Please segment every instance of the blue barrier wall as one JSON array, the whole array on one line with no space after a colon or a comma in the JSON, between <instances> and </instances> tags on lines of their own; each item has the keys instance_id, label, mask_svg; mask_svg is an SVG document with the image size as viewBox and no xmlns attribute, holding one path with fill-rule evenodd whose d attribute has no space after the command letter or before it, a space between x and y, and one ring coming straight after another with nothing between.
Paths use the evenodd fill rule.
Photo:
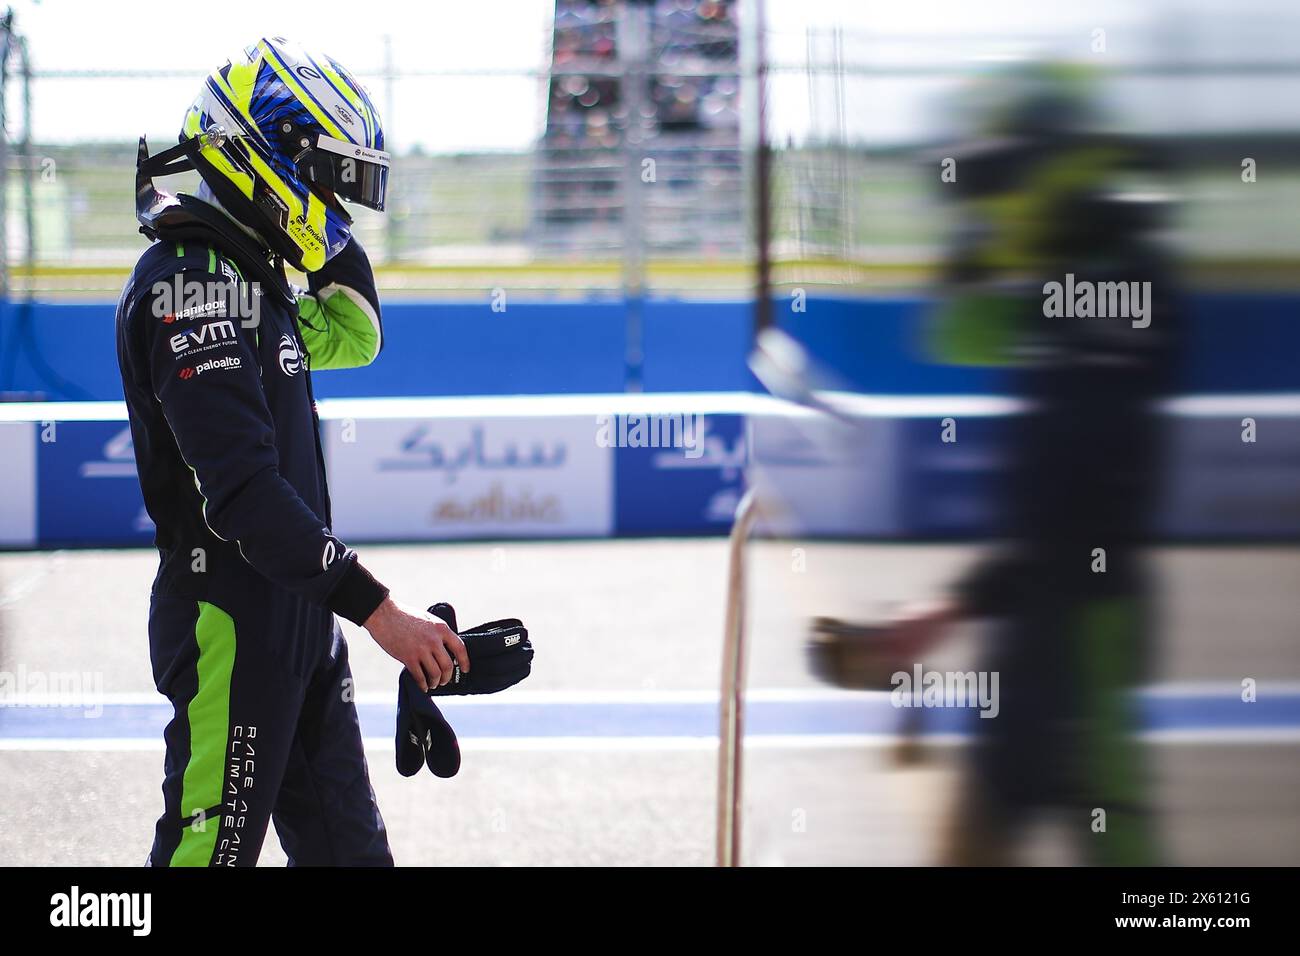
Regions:
<instances>
[{"instance_id":1,"label":"blue barrier wall","mask_svg":"<svg viewBox=\"0 0 1300 956\"><path fill-rule=\"evenodd\" d=\"M322 398L429 395L565 394L615 393L624 391L625 305L612 299L586 302L520 302L494 313L486 302L394 302L384 308L386 349L374 367L316 377L316 392ZM877 394L987 394L1001 391L1001 376L991 369L948 367L927 362L923 345L928 302L921 298L809 298L806 312L791 312L787 298L776 303L776 322L802 341L844 389ZM1200 294L1187 300L1186 353L1180 388L1184 393L1287 392L1300 386L1300 295ZM40 393L49 398L112 402L121 398L113 340L113 304L0 303L0 392ZM753 314L750 303L650 299L643 303L643 389L647 392L733 392L758 388L745 363Z\"/></svg>"},{"instance_id":2,"label":"blue barrier wall","mask_svg":"<svg viewBox=\"0 0 1300 956\"><path fill-rule=\"evenodd\" d=\"M39 303L28 305L0 301L0 392L38 392L49 398L67 400L121 400L122 395L114 341L114 308L113 304ZM69 386L65 391L57 383L64 379Z\"/></svg>"},{"instance_id":3,"label":"blue barrier wall","mask_svg":"<svg viewBox=\"0 0 1300 956\"><path fill-rule=\"evenodd\" d=\"M1243 391L1286 391L1295 389L1300 381L1300 297L1295 295L1235 294L1221 293L1196 296L1190 301L1190 315L1184 343L1185 363L1183 379L1189 392L1219 393Z\"/></svg>"},{"instance_id":4,"label":"blue barrier wall","mask_svg":"<svg viewBox=\"0 0 1300 956\"><path fill-rule=\"evenodd\" d=\"M833 388L877 394L994 394L1004 391L1003 377L997 370L940 365L927 361L924 340L929 299L910 298L838 299L808 299L806 312L793 313L787 300L776 311L777 324L806 346L810 355L838 381L830 384Z\"/></svg>"},{"instance_id":5,"label":"blue barrier wall","mask_svg":"<svg viewBox=\"0 0 1300 956\"><path fill-rule=\"evenodd\" d=\"M371 368L318 376L316 386L319 397L589 393L622 392L625 385L625 305L618 300L572 302L511 302L504 313L496 313L484 302L394 302L385 307L386 350L380 362ZM988 394L1002 390L997 371L936 365L926 361L923 351L927 300L918 297L810 298L805 312L793 313L786 298L775 303L777 322L807 344L812 355L839 378L839 387L879 394ZM1289 391L1300 385L1300 295L1226 294L1195 295L1188 300L1182 392L1194 393ZM116 400L121 398L114 347L112 304L37 303L0 303L0 392L36 392L55 399ZM650 299L643 304L644 390L652 392L755 390L756 384L745 366L753 310L747 302Z\"/></svg>"}]
</instances>

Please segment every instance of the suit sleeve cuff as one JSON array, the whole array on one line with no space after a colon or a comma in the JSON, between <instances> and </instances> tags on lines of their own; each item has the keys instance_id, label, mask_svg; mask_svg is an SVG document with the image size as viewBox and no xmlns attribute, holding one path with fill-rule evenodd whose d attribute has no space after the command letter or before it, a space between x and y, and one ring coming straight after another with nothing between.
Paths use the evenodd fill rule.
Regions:
<instances>
[{"instance_id":1,"label":"suit sleeve cuff","mask_svg":"<svg viewBox=\"0 0 1300 956\"><path fill-rule=\"evenodd\" d=\"M328 607L333 613L361 626L389 595L389 589L373 577L359 562L354 560L329 596Z\"/></svg>"}]
</instances>

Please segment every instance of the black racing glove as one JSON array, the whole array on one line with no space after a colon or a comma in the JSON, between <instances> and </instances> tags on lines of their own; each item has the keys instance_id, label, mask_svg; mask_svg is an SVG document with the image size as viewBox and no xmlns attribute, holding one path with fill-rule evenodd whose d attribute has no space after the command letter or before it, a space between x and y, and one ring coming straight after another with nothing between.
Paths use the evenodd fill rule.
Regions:
<instances>
[{"instance_id":1,"label":"black racing glove","mask_svg":"<svg viewBox=\"0 0 1300 956\"><path fill-rule=\"evenodd\" d=\"M470 658L470 671L464 674L455 663L451 682L428 693L421 691L410 671L403 670L399 678L399 693L395 747L396 767L403 776L413 776L424 763L437 777L450 778L460 769L460 751L455 733L432 699L431 695L495 693L521 681L530 673L533 651L526 629L518 619L504 619L479 626L460 634ZM457 630L455 610L445 602L430 607L428 612L443 620L453 631Z\"/></svg>"},{"instance_id":2,"label":"black racing glove","mask_svg":"<svg viewBox=\"0 0 1300 956\"><path fill-rule=\"evenodd\" d=\"M438 777L450 778L458 772L460 765L460 751L454 731L428 694L420 689L411 673L404 669L399 676L399 693L396 735L396 765L399 773L408 777L416 774L423 763ZM454 609L448 604L443 603L429 609L454 631L457 627Z\"/></svg>"},{"instance_id":3,"label":"black racing glove","mask_svg":"<svg viewBox=\"0 0 1300 956\"><path fill-rule=\"evenodd\" d=\"M463 673L453 661L453 676L449 682L429 691L435 696L483 694L496 693L520 682L529 675L534 652L526 629L518 619L504 619L479 625L467 631L458 631L470 659L470 671ZM449 604L439 603L429 608L429 612L442 619L455 631L455 613Z\"/></svg>"},{"instance_id":4,"label":"black racing glove","mask_svg":"<svg viewBox=\"0 0 1300 956\"><path fill-rule=\"evenodd\" d=\"M408 777L417 773L423 763L438 777L447 778L454 776L460 768L460 753L456 735L431 698L420 689L411 673L403 668L399 680L399 696L396 729L396 765L400 774Z\"/></svg>"}]
</instances>

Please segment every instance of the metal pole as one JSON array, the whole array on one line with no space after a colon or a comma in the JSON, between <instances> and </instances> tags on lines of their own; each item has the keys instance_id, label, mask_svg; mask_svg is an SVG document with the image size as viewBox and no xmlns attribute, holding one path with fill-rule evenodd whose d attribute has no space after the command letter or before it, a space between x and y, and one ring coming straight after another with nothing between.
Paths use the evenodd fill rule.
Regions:
<instances>
[{"instance_id":1,"label":"metal pole","mask_svg":"<svg viewBox=\"0 0 1300 956\"><path fill-rule=\"evenodd\" d=\"M394 128L393 119L395 112L395 70L391 35L386 34L383 38L385 111L383 116L385 135L385 149L395 154L396 150L392 136ZM384 258L388 264L399 260L400 254L401 238L398 232L400 220L398 216L391 212L383 217L385 240Z\"/></svg>"},{"instance_id":2,"label":"metal pole","mask_svg":"<svg viewBox=\"0 0 1300 956\"><path fill-rule=\"evenodd\" d=\"M625 308L625 391L638 392L643 391L643 304L645 292L645 245L644 184L641 178L645 144L643 111L648 102L649 58L651 7L646 3L632 2L622 4L617 25L617 46L623 70L619 91L628 116L622 144L622 178L623 292Z\"/></svg>"},{"instance_id":3,"label":"metal pole","mask_svg":"<svg viewBox=\"0 0 1300 956\"><path fill-rule=\"evenodd\" d=\"M0 300L7 301L10 288L9 278L8 231L7 226L9 167L9 141L7 107L7 96L9 73L9 57L12 47L12 26L13 14L11 10L0 21ZM0 387L8 387L5 381Z\"/></svg>"},{"instance_id":4,"label":"metal pole","mask_svg":"<svg viewBox=\"0 0 1300 956\"><path fill-rule=\"evenodd\" d=\"M743 713L746 655L745 603L745 545L758 513L755 492L751 487L738 504L729 543L729 563L722 664L716 819L716 864L722 868L741 865L742 811ZM754 146L754 234L756 246L755 338L771 324L770 280L770 169L766 129L766 85L767 69L764 39L764 0L752 0L745 12L745 20L753 19L748 43L742 43L742 78L752 76L752 83L743 84L742 91L747 87Z\"/></svg>"},{"instance_id":5,"label":"metal pole","mask_svg":"<svg viewBox=\"0 0 1300 956\"><path fill-rule=\"evenodd\" d=\"M25 212L26 254L25 266L28 278L27 299L32 299L35 286L34 276L37 253L36 218L35 214L33 180L35 173L32 149L32 72L26 37L16 37L21 60L23 131L20 143L23 169L23 191Z\"/></svg>"},{"instance_id":6,"label":"metal pole","mask_svg":"<svg viewBox=\"0 0 1300 956\"><path fill-rule=\"evenodd\" d=\"M767 134L767 77L768 71L765 47L765 0L757 0L754 4L755 27L753 37L756 74L755 93L756 119L755 216L757 256L756 261L756 290L755 337L770 327L772 323L770 243L771 245L771 157Z\"/></svg>"},{"instance_id":7,"label":"metal pole","mask_svg":"<svg viewBox=\"0 0 1300 956\"><path fill-rule=\"evenodd\" d=\"M719 867L739 867L741 858L743 719L747 636L745 626L745 545L758 514L755 492L752 488L745 493L738 506L729 542L729 563L722 665L718 767L716 838L716 862Z\"/></svg>"},{"instance_id":8,"label":"metal pole","mask_svg":"<svg viewBox=\"0 0 1300 956\"><path fill-rule=\"evenodd\" d=\"M846 95L844 87L843 48L843 29L837 26L834 32L835 53L834 72L836 119L837 187L840 205L841 256L848 260L853 252L853 207L848 166L848 153L846 115Z\"/></svg>"}]
</instances>

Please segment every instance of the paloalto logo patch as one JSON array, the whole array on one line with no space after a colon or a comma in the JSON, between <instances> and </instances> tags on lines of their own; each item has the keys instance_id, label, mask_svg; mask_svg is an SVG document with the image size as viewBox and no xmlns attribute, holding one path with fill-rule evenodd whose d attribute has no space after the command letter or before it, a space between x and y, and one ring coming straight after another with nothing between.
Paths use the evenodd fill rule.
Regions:
<instances>
[{"instance_id":1,"label":"paloalto logo patch","mask_svg":"<svg viewBox=\"0 0 1300 956\"><path fill-rule=\"evenodd\" d=\"M209 371L218 371L242 368L242 359L238 356L228 356L218 359L214 359L201 363L183 368L178 372L178 377L185 381Z\"/></svg>"}]
</instances>

